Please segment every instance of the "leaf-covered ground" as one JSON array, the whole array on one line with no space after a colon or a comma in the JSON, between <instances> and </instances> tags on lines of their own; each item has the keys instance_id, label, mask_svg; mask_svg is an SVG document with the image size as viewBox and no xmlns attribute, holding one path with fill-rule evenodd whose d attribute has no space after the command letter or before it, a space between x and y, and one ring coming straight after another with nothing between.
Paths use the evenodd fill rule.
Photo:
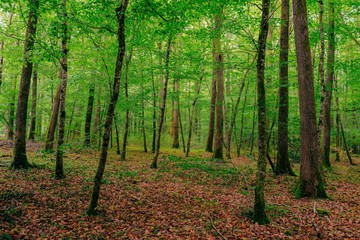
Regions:
<instances>
[{"instance_id":1,"label":"leaf-covered ground","mask_svg":"<svg viewBox=\"0 0 360 240\"><path fill-rule=\"evenodd\" d=\"M271 220L269 225L261 226L253 223L249 217L253 202L253 190L256 164L254 160L245 157L235 158L230 162L219 164L200 152L187 159L181 158L181 151L165 150L165 155L159 159L159 168L155 170L148 168L152 158L152 153L143 153L138 149L130 148L127 161L119 161L119 157L111 150L101 191L98 216L87 216L85 212L88 205L98 160L98 153L92 150L68 149L64 161L66 178L60 181L52 178L55 164L54 155L42 153L40 145L30 144L28 148L28 158L37 166L27 171L13 171L8 168L11 162L12 145L8 142L0 142L0 239L318 239L360 239L360 166L349 166L347 162L333 163L333 169L326 172L326 188L331 200L295 199L292 194L292 189L297 178L285 176L275 177L268 171L266 183L267 212ZM295 163L294 168L298 173L299 165Z\"/></svg>"}]
</instances>

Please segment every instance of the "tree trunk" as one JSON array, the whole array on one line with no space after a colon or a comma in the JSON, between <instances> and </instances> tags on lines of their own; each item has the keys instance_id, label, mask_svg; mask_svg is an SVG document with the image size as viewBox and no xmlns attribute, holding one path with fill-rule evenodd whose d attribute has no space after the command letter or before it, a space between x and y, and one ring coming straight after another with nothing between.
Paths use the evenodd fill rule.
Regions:
<instances>
[{"instance_id":1,"label":"tree trunk","mask_svg":"<svg viewBox=\"0 0 360 240\"><path fill-rule=\"evenodd\" d=\"M209 122L208 133L207 142L205 151L208 152L213 152L214 133L215 117L215 110L216 98L217 86L216 88L217 82L215 69L215 65L213 68L213 72L211 88L210 110ZM215 43L213 40L213 51L214 65L216 64L215 61Z\"/></svg>"},{"instance_id":2,"label":"tree trunk","mask_svg":"<svg viewBox=\"0 0 360 240\"><path fill-rule=\"evenodd\" d=\"M228 134L226 146L226 155L227 159L231 159L231 143L232 133L235 123L236 117L238 110L241 98L242 92L245 86L245 82L248 74L249 73L252 66L256 59L256 56L255 56L252 61L251 63L246 70L242 79L241 85L239 91L237 99L231 118L230 125L228 130Z\"/></svg>"},{"instance_id":3,"label":"tree trunk","mask_svg":"<svg viewBox=\"0 0 360 240\"><path fill-rule=\"evenodd\" d=\"M155 153L156 143L156 100L157 96L156 91L155 82L153 70L152 71L152 81L153 105L152 126L152 153ZM152 60L152 57L151 58Z\"/></svg>"},{"instance_id":4,"label":"tree trunk","mask_svg":"<svg viewBox=\"0 0 360 240\"><path fill-rule=\"evenodd\" d=\"M107 154L109 143L110 134L112 123L114 116L114 112L116 104L118 99L121 74L124 56L125 54L125 12L128 4L128 0L122 0L121 5L116 9L116 13L118 22L118 31L117 35L118 39L118 51L116 63L115 74L114 78L113 91L110 102L108 108L103 139L102 146L100 154L99 163L94 182L94 186L91 198L90 204L87 210L87 214L91 215L95 213L96 206L97 208L100 191L100 186L102 178L105 168L107 158Z\"/></svg>"},{"instance_id":5,"label":"tree trunk","mask_svg":"<svg viewBox=\"0 0 360 240\"><path fill-rule=\"evenodd\" d=\"M255 94L254 99L254 103L253 107L254 105L252 120L252 128L250 138L250 153L251 157L253 155L253 151L255 135L256 119L257 121L256 116L256 104L257 98Z\"/></svg>"},{"instance_id":6,"label":"tree trunk","mask_svg":"<svg viewBox=\"0 0 360 240\"><path fill-rule=\"evenodd\" d=\"M159 154L160 149L161 137L162 129L165 117L166 98L167 96L167 89L169 77L169 65L171 46L172 36L170 35L168 40L166 53L165 60L165 72L166 70L164 84L161 93L162 100L160 108L160 118L158 130L156 140L155 151L155 155L152 162L150 167L153 168L157 168L157 162Z\"/></svg>"},{"instance_id":7,"label":"tree trunk","mask_svg":"<svg viewBox=\"0 0 360 240\"><path fill-rule=\"evenodd\" d=\"M95 84L93 83L90 84L89 92L87 108L85 123L85 128L84 133L85 137L84 144L86 146L90 146L91 130L91 123L93 110L94 100L95 88Z\"/></svg>"},{"instance_id":8,"label":"tree trunk","mask_svg":"<svg viewBox=\"0 0 360 240\"><path fill-rule=\"evenodd\" d=\"M60 70L61 86L60 90L59 113L58 139L56 158L56 162L55 177L57 179L62 179L65 177L63 167L63 147L65 131L66 109L65 107L66 93L68 74L68 63L67 65L68 57L68 51L67 47L68 35L68 24L67 19L66 0L62 0L62 12L63 16L62 31L62 56L60 63L61 68Z\"/></svg>"},{"instance_id":9,"label":"tree trunk","mask_svg":"<svg viewBox=\"0 0 360 240\"><path fill-rule=\"evenodd\" d=\"M177 149L180 147L179 142L179 79L175 78L177 79L174 79L174 95L175 95L173 103L173 125L172 123L173 131L173 143L172 147Z\"/></svg>"},{"instance_id":10,"label":"tree trunk","mask_svg":"<svg viewBox=\"0 0 360 240\"><path fill-rule=\"evenodd\" d=\"M242 145L241 146L243 136L244 126L244 119L246 104L247 100L247 96L250 80L248 80L247 85L245 91L244 99L242 108L241 123L240 130L239 143L237 147L237 156L240 157L240 153Z\"/></svg>"},{"instance_id":11,"label":"tree trunk","mask_svg":"<svg viewBox=\"0 0 360 240\"><path fill-rule=\"evenodd\" d=\"M192 132L194 120L194 117L196 109L197 100L198 100L201 88L201 84L204 74L204 68L202 71L202 74L200 78L199 82L195 83L197 84L197 88L195 98L192 104L192 109L191 114L189 118L189 125L188 138L186 152L186 157L190 156L189 155L191 143Z\"/></svg>"},{"instance_id":12,"label":"tree trunk","mask_svg":"<svg viewBox=\"0 0 360 240\"><path fill-rule=\"evenodd\" d=\"M340 162L340 140L341 136L340 129L340 114L339 103L339 99L337 91L338 87L337 81L337 77L334 78L335 91L336 97L335 95L336 113L336 160L334 161L339 162Z\"/></svg>"},{"instance_id":13,"label":"tree trunk","mask_svg":"<svg viewBox=\"0 0 360 240\"><path fill-rule=\"evenodd\" d=\"M45 150L50 151L52 151L54 146L55 132L57 124L59 110L60 92L61 84L59 84L57 88L55 96L53 102L51 117L46 139L45 146Z\"/></svg>"},{"instance_id":14,"label":"tree trunk","mask_svg":"<svg viewBox=\"0 0 360 240\"><path fill-rule=\"evenodd\" d=\"M115 112L114 117L115 129L116 139L117 147L117 151L116 151L119 156L121 153L120 146L119 131L118 125L117 122L117 116Z\"/></svg>"},{"instance_id":15,"label":"tree trunk","mask_svg":"<svg viewBox=\"0 0 360 240\"><path fill-rule=\"evenodd\" d=\"M265 202L264 189L266 173L266 141L267 137L266 126L266 99L264 82L265 76L264 74L265 70L265 65L266 43L268 31L268 20L269 14L270 0L262 0L262 13L260 29L258 41L257 60L257 91L258 99L257 103L258 107L258 158L256 179L255 192L254 213L253 217L254 221L260 224L266 224L270 222L265 211Z\"/></svg>"},{"instance_id":16,"label":"tree trunk","mask_svg":"<svg viewBox=\"0 0 360 240\"><path fill-rule=\"evenodd\" d=\"M323 118L324 128L324 136L322 144L322 162L325 166L329 168L331 167L330 160L331 124L331 103L333 83L334 75L335 53L335 36L334 13L334 2L330 0L329 5L329 20L328 43L327 67L327 72L325 86L324 112Z\"/></svg>"},{"instance_id":17,"label":"tree trunk","mask_svg":"<svg viewBox=\"0 0 360 240\"><path fill-rule=\"evenodd\" d=\"M95 117L93 127L94 142L97 143L98 141L98 145L100 148L101 136L101 100L100 102L101 94L101 87L99 83L98 90L97 99L97 103Z\"/></svg>"},{"instance_id":18,"label":"tree trunk","mask_svg":"<svg viewBox=\"0 0 360 240\"><path fill-rule=\"evenodd\" d=\"M33 140L35 139L36 123L36 115L37 97L37 89L38 75L36 67L33 72L32 92L32 99L31 116L30 127L29 136L29 140Z\"/></svg>"},{"instance_id":19,"label":"tree trunk","mask_svg":"<svg viewBox=\"0 0 360 240\"><path fill-rule=\"evenodd\" d=\"M281 19L280 45L279 74L280 83L279 90L279 98L278 121L278 147L277 145L278 152L276 165L275 170L276 175L284 174L295 175L291 167L288 154L288 115L289 103L288 80L288 60L289 38L289 0L282 0Z\"/></svg>"},{"instance_id":20,"label":"tree trunk","mask_svg":"<svg viewBox=\"0 0 360 240\"><path fill-rule=\"evenodd\" d=\"M144 152L146 153L148 152L147 147L146 135L145 122L145 102L144 98L145 98L144 88L144 84L142 81L141 85L142 95L142 104L141 121L143 137L143 142Z\"/></svg>"},{"instance_id":21,"label":"tree trunk","mask_svg":"<svg viewBox=\"0 0 360 240\"><path fill-rule=\"evenodd\" d=\"M27 159L26 152L26 125L28 102L29 91L31 79L33 64L31 59L30 54L34 47L34 42L36 33L37 17L37 13L39 5L39 0L29 0L30 8L24 44L24 59L20 84L19 91L17 108L16 113L16 129L15 134L14 159L10 167L15 169L28 168L30 165Z\"/></svg>"},{"instance_id":22,"label":"tree trunk","mask_svg":"<svg viewBox=\"0 0 360 240\"><path fill-rule=\"evenodd\" d=\"M15 78L13 80L13 88L11 93L11 97L9 105L8 116L7 135L7 139L9 140L13 140L14 136L14 128L15 112L15 108L16 92L16 88L17 76L15 76Z\"/></svg>"},{"instance_id":23,"label":"tree trunk","mask_svg":"<svg viewBox=\"0 0 360 240\"><path fill-rule=\"evenodd\" d=\"M3 54L4 44L4 40L1 40L0 43L0 94L1 92L1 88L3 80L3 67L4 59Z\"/></svg>"},{"instance_id":24,"label":"tree trunk","mask_svg":"<svg viewBox=\"0 0 360 240\"><path fill-rule=\"evenodd\" d=\"M215 26L214 29L214 37L213 41L214 41L215 52L214 57L215 55L215 67L216 85L217 89L216 96L215 116L216 122L215 130L214 149L213 158L223 160L223 142L224 138L223 134L224 122L223 110L224 100L224 69L223 54L221 48L221 38L222 16L222 6L221 8L214 18L214 22Z\"/></svg>"},{"instance_id":25,"label":"tree trunk","mask_svg":"<svg viewBox=\"0 0 360 240\"><path fill-rule=\"evenodd\" d=\"M296 192L296 197L327 197L319 168L316 120L316 114L314 94L314 81L313 70L311 60L310 45L309 41L307 15L306 0L293 0L293 6L294 24L298 79L299 87L300 117L300 158L301 162L300 171L300 180Z\"/></svg>"},{"instance_id":26,"label":"tree trunk","mask_svg":"<svg viewBox=\"0 0 360 240\"><path fill-rule=\"evenodd\" d=\"M123 143L122 148L121 155L120 159L124 161L125 161L126 157L126 150L128 138L130 121L130 114L128 98L129 98L128 91L128 77L129 65L131 61L132 55L133 47L132 47L129 52L129 55L126 57L125 55L124 78L124 83L125 99L126 105L125 103L126 109L125 126L123 139Z\"/></svg>"},{"instance_id":27,"label":"tree trunk","mask_svg":"<svg viewBox=\"0 0 360 240\"><path fill-rule=\"evenodd\" d=\"M325 80L324 82L325 77L324 70L325 48L324 26L323 19L324 8L322 0L318 0L319 6L319 20L320 42L320 46L319 65L318 69L319 73L319 77L321 89L320 110L318 126L318 143L319 157L322 157L322 152L323 150L321 141L323 140L321 138L323 134L324 121L325 103L325 97L326 93L325 88Z\"/></svg>"}]
</instances>

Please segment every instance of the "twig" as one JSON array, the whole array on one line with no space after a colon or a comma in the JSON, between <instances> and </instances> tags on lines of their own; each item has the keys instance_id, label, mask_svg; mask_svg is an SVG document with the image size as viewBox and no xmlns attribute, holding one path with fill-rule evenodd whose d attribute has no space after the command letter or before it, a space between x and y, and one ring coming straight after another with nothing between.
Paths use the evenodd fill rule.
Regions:
<instances>
[{"instance_id":1,"label":"twig","mask_svg":"<svg viewBox=\"0 0 360 240\"><path fill-rule=\"evenodd\" d=\"M319 237L320 239L321 235L322 235L320 230L318 226L315 221L315 217L317 214L316 207L317 203L315 200L313 207L313 213L312 220L312 224L315 229L317 233L317 237Z\"/></svg>"},{"instance_id":2,"label":"twig","mask_svg":"<svg viewBox=\"0 0 360 240\"><path fill-rule=\"evenodd\" d=\"M220 232L219 231L215 226L212 218L210 217L209 217L211 224L212 227L223 240L227 240L227 238Z\"/></svg>"}]
</instances>

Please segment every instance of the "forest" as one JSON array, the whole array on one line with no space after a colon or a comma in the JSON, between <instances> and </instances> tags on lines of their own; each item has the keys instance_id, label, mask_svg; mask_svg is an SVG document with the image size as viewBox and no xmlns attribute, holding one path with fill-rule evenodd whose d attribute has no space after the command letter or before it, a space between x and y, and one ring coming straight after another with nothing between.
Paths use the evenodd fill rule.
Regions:
<instances>
[{"instance_id":1,"label":"forest","mask_svg":"<svg viewBox=\"0 0 360 240\"><path fill-rule=\"evenodd\" d=\"M360 20L360 3L356 0L192 0L0 0L0 239L276 239L356 239L360 238Z\"/></svg>"}]
</instances>

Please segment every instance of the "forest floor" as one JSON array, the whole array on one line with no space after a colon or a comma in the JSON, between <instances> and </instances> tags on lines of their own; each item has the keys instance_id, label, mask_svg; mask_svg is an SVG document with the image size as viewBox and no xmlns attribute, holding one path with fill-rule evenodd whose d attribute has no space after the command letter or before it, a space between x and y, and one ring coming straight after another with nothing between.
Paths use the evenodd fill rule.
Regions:
<instances>
[{"instance_id":1,"label":"forest floor","mask_svg":"<svg viewBox=\"0 0 360 240\"><path fill-rule=\"evenodd\" d=\"M53 179L55 155L43 153L41 145L33 143L28 144L28 159L37 166L26 171L9 170L12 152L12 143L1 141L0 146L0 239L319 239L360 239L360 166L349 166L344 155L343 162L338 163L332 162L334 168L326 171L326 190L331 199L295 199L292 193L297 177L281 176L275 177L268 168L266 183L266 192L267 210L271 223L267 225L257 225L249 218L253 203L253 188L255 181L256 163L254 159L244 157L236 158L221 164L214 162L209 155L200 152L194 152L192 157L185 159L181 150L165 149L159 160L159 168L155 170L149 168L153 155L130 146L127 161L121 161L114 151L110 151L101 190L97 216L87 216L85 212L88 206L98 159L98 152L93 150L67 148L64 164L66 177L63 181ZM299 173L299 164L293 164L295 171ZM355 162L360 164L360 158L354 158Z\"/></svg>"}]
</instances>

